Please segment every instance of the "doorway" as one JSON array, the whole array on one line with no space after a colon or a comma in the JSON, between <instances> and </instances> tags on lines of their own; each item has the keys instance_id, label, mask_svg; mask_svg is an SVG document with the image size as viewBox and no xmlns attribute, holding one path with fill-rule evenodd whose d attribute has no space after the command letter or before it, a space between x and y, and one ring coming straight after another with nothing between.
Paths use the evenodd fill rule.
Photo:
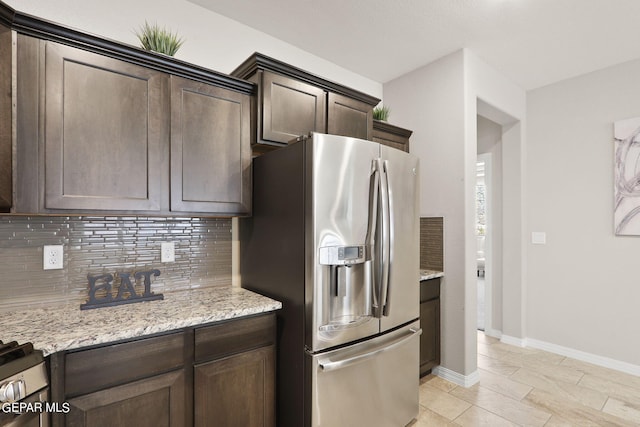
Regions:
<instances>
[{"instance_id":1,"label":"doorway","mask_svg":"<svg viewBox=\"0 0 640 427\"><path fill-rule=\"evenodd\" d=\"M491 299L486 297L490 290L485 287L486 264L486 255L485 251L486 247L485 243L488 231L487 228L487 187L485 181L485 173L486 163L485 159L480 159L485 155L479 155L476 164L476 224L475 228L477 249L476 254L477 300L477 329L481 331L485 331L486 317L491 312L486 310L486 301Z\"/></svg>"},{"instance_id":2,"label":"doorway","mask_svg":"<svg viewBox=\"0 0 640 427\"><path fill-rule=\"evenodd\" d=\"M501 301L501 284L500 280L501 258L499 241L502 235L501 206L501 172L500 168L502 152L502 125L478 114L477 121L477 136L478 140L476 170L476 223L475 231L476 239L477 319L477 329L493 336L499 334L494 328L494 320L497 316L493 309L499 309L493 301Z\"/></svg>"}]
</instances>

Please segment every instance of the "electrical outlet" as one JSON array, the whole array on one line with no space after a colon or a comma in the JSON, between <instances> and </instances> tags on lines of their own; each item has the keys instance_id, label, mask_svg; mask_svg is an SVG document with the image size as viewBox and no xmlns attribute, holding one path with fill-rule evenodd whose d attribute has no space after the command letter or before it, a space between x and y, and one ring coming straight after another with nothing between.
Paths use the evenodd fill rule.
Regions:
<instances>
[{"instance_id":1,"label":"electrical outlet","mask_svg":"<svg viewBox=\"0 0 640 427\"><path fill-rule=\"evenodd\" d=\"M62 245L45 245L43 248L43 270L59 269L63 269L63 253L64 253Z\"/></svg>"},{"instance_id":2,"label":"electrical outlet","mask_svg":"<svg viewBox=\"0 0 640 427\"><path fill-rule=\"evenodd\" d=\"M164 242L162 243L161 244L161 262L163 263L170 262L174 262L175 260L175 246L173 242Z\"/></svg>"}]
</instances>

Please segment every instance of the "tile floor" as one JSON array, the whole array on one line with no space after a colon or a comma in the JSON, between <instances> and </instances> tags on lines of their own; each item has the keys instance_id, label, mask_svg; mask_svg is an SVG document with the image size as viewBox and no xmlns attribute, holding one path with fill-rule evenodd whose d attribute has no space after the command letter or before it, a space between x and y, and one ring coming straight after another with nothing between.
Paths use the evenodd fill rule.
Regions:
<instances>
[{"instance_id":1,"label":"tile floor","mask_svg":"<svg viewBox=\"0 0 640 427\"><path fill-rule=\"evenodd\" d=\"M566 426L640 426L640 377L626 374L539 350L510 346L478 331L478 363L480 382L472 387L464 388L432 375L422 378L420 388L420 416L411 427L466 426L543 426L547 427Z\"/></svg>"}]
</instances>

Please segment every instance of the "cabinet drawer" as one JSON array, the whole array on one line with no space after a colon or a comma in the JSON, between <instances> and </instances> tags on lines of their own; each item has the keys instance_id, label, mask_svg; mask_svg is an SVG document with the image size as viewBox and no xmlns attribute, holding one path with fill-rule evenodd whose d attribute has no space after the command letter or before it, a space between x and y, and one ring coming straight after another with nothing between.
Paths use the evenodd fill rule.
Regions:
<instances>
[{"instance_id":1,"label":"cabinet drawer","mask_svg":"<svg viewBox=\"0 0 640 427\"><path fill-rule=\"evenodd\" d=\"M275 314L269 314L246 318L199 328L195 330L195 359L196 363L264 346L275 344L275 335L276 329Z\"/></svg>"},{"instance_id":2,"label":"cabinet drawer","mask_svg":"<svg viewBox=\"0 0 640 427\"><path fill-rule=\"evenodd\" d=\"M181 332L117 344L70 353L65 355L65 393L66 397L81 395L115 385L155 375L182 367L184 363L184 334Z\"/></svg>"}]
</instances>

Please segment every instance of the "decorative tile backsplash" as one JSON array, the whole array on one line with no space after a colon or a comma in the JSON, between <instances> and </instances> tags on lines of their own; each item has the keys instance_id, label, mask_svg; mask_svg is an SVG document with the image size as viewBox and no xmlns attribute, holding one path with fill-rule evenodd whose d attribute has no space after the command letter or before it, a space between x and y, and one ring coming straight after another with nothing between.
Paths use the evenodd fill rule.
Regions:
<instances>
[{"instance_id":1,"label":"decorative tile backsplash","mask_svg":"<svg viewBox=\"0 0 640 427\"><path fill-rule=\"evenodd\" d=\"M4 311L70 301L82 303L86 300L88 286L87 275L118 272L132 272L153 268L160 269L161 275L153 279L152 289L160 293L197 287L231 285L232 244L231 219L130 217L48 216L0 216L0 312ZM43 245L64 245L64 268L60 270L43 270ZM160 263L160 245L167 240L175 243L175 262Z\"/></svg>"},{"instance_id":2,"label":"decorative tile backsplash","mask_svg":"<svg viewBox=\"0 0 640 427\"><path fill-rule=\"evenodd\" d=\"M420 268L440 271L444 271L443 260L444 253L443 252L443 217L420 217Z\"/></svg>"}]
</instances>

